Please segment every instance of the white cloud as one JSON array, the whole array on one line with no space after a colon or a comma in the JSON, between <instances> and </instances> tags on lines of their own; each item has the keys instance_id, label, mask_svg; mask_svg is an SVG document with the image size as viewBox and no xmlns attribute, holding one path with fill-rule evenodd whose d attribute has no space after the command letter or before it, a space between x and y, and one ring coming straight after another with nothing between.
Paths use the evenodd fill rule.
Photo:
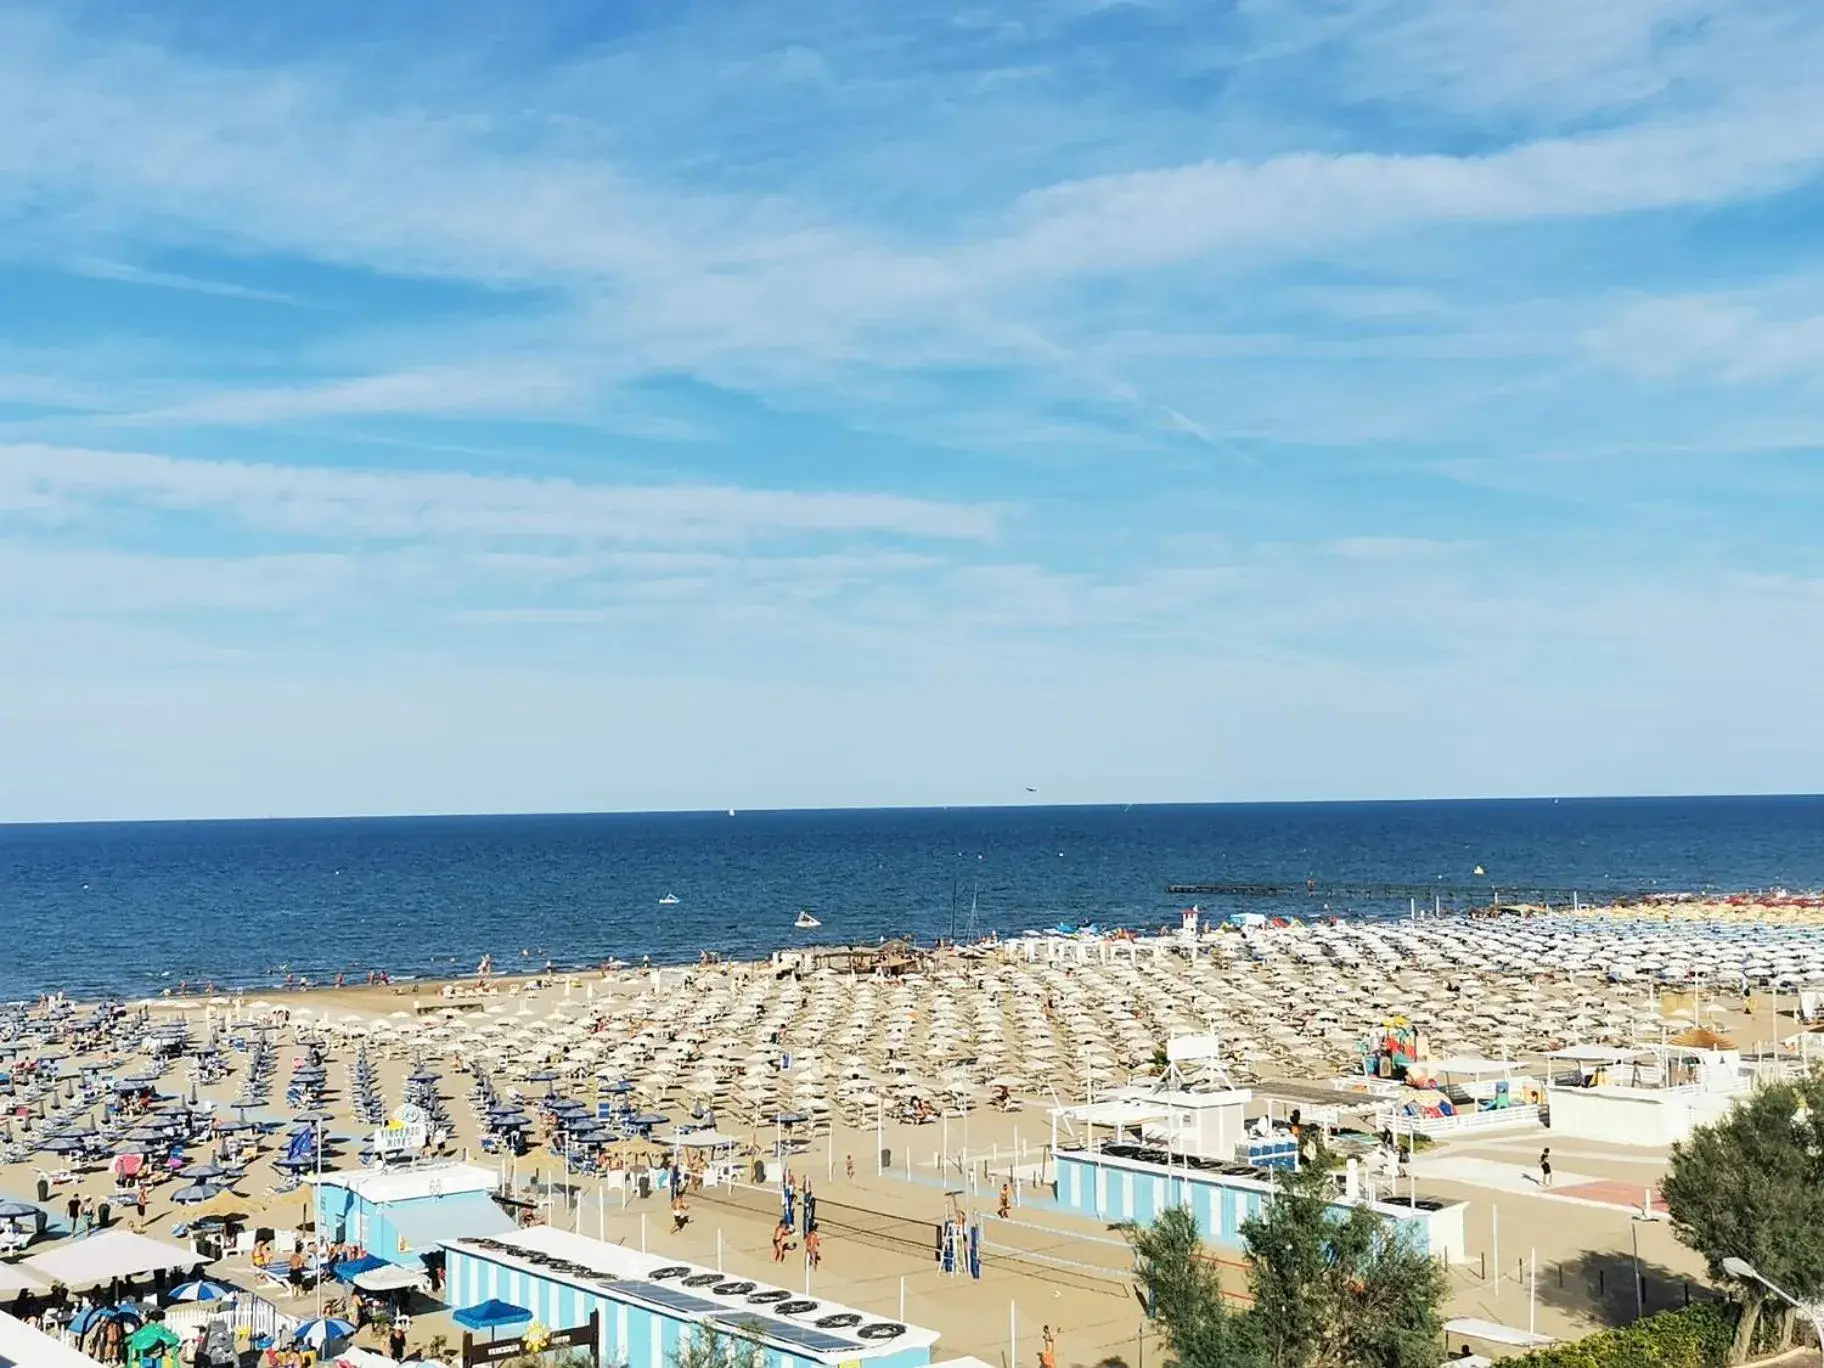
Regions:
<instances>
[{"instance_id":1,"label":"white cloud","mask_svg":"<svg viewBox=\"0 0 1824 1368\"><path fill-rule=\"evenodd\" d=\"M1223 253L1281 257L1394 229L1445 223L1518 222L1720 203L1785 188L1813 174L1824 154L1824 101L1802 95L1761 109L1535 142L1482 156L1295 153L1258 162L1216 161L1065 183L1027 196L1020 206L1024 229L983 250L988 275L1048 277L1163 267Z\"/></svg>"},{"instance_id":2,"label":"white cloud","mask_svg":"<svg viewBox=\"0 0 1824 1368\"><path fill-rule=\"evenodd\" d=\"M995 536L999 514L991 507L880 494L773 491L722 485L612 485L439 471L362 470L171 458L154 454L30 445L0 446L0 512L71 518L97 514L111 505L132 505L173 513L215 515L260 533L332 538L552 538L600 544L694 545L788 536L849 534L983 541Z\"/></svg>"},{"instance_id":3,"label":"white cloud","mask_svg":"<svg viewBox=\"0 0 1824 1368\"><path fill-rule=\"evenodd\" d=\"M316 417L405 413L427 414L550 413L588 390L579 376L537 363L500 361L483 365L438 367L287 386L221 390L133 416L130 421L173 423L260 424Z\"/></svg>"},{"instance_id":4,"label":"white cloud","mask_svg":"<svg viewBox=\"0 0 1824 1368\"><path fill-rule=\"evenodd\" d=\"M1585 333L1584 342L1590 354L1600 362L1655 381L1689 376L1724 384L1768 383L1793 379L1824 381L1824 312L1794 311L1794 302L1816 291L1804 282L1786 282L1777 293L1784 307L1777 311L1749 296L1697 295L1642 298L1625 303L1610 319Z\"/></svg>"}]
</instances>

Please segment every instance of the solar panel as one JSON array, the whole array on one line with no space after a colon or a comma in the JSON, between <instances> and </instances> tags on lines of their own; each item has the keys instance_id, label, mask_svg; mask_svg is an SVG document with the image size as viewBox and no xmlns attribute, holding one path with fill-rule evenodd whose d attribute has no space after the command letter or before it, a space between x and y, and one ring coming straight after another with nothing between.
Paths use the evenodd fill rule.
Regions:
<instances>
[{"instance_id":1,"label":"solar panel","mask_svg":"<svg viewBox=\"0 0 1824 1368\"><path fill-rule=\"evenodd\" d=\"M812 1352L829 1354L853 1351L859 1347L856 1342L818 1329L752 1313L737 1313L715 1317L719 1322L734 1328L800 1347Z\"/></svg>"},{"instance_id":2,"label":"solar panel","mask_svg":"<svg viewBox=\"0 0 1824 1368\"><path fill-rule=\"evenodd\" d=\"M725 1310L720 1304L691 1294L666 1284L628 1282L617 1283L614 1288L616 1295L626 1295L659 1307L687 1315L702 1316L714 1315Z\"/></svg>"}]
</instances>

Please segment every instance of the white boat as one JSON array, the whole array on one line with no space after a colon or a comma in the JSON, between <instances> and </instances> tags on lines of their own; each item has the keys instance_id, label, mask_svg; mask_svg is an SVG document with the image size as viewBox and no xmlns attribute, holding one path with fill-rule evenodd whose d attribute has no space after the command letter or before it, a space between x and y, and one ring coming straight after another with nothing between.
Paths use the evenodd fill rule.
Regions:
<instances>
[{"instance_id":1,"label":"white boat","mask_svg":"<svg viewBox=\"0 0 1824 1368\"><path fill-rule=\"evenodd\" d=\"M669 892L658 900L660 906L674 906L679 904L680 900L676 895Z\"/></svg>"},{"instance_id":2,"label":"white boat","mask_svg":"<svg viewBox=\"0 0 1824 1368\"><path fill-rule=\"evenodd\" d=\"M808 909L800 911L794 923L795 927L799 929L814 929L819 927L823 924Z\"/></svg>"}]
</instances>

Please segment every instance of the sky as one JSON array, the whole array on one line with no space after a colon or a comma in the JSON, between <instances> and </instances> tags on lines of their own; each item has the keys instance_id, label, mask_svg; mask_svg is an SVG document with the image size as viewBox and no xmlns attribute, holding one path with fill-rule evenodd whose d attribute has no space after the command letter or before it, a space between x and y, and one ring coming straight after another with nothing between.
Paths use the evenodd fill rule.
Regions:
<instances>
[{"instance_id":1,"label":"sky","mask_svg":"<svg viewBox=\"0 0 1824 1368\"><path fill-rule=\"evenodd\" d=\"M0 821L419 812L1815 791L1824 772L1824 466L1824 13L1810 0L1178 0L856 5L373 3L13 6L0 0Z\"/></svg>"}]
</instances>

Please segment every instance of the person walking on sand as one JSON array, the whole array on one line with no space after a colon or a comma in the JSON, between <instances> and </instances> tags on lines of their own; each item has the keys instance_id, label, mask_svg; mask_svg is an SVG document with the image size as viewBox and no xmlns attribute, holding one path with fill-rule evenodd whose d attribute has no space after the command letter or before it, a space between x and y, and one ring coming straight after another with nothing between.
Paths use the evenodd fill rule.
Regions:
<instances>
[{"instance_id":1,"label":"person walking on sand","mask_svg":"<svg viewBox=\"0 0 1824 1368\"><path fill-rule=\"evenodd\" d=\"M999 1190L997 1213L998 1217L1004 1220L1010 1217L1012 1190L1009 1182L1004 1181Z\"/></svg>"},{"instance_id":2,"label":"person walking on sand","mask_svg":"<svg viewBox=\"0 0 1824 1368\"><path fill-rule=\"evenodd\" d=\"M1540 1182L1541 1187L1549 1188L1552 1186L1552 1170L1549 1147L1543 1148L1539 1160Z\"/></svg>"},{"instance_id":3,"label":"person walking on sand","mask_svg":"<svg viewBox=\"0 0 1824 1368\"><path fill-rule=\"evenodd\" d=\"M1056 1368L1056 1338L1052 1328L1047 1323L1042 1330L1042 1343L1039 1357L1040 1363L1040 1368Z\"/></svg>"}]
</instances>

